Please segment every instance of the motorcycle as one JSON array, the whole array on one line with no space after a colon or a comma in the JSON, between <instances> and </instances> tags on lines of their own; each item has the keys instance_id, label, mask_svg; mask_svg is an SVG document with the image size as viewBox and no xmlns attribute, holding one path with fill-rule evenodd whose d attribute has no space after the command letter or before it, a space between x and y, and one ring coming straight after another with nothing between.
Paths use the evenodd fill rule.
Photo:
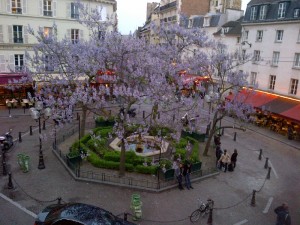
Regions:
<instances>
[{"instance_id":1,"label":"motorcycle","mask_svg":"<svg viewBox=\"0 0 300 225\"><path fill-rule=\"evenodd\" d=\"M2 146L2 150L5 151L9 150L14 144L13 142L13 138L11 134L12 129L11 131L11 129L3 135L0 136L0 145Z\"/></svg>"}]
</instances>

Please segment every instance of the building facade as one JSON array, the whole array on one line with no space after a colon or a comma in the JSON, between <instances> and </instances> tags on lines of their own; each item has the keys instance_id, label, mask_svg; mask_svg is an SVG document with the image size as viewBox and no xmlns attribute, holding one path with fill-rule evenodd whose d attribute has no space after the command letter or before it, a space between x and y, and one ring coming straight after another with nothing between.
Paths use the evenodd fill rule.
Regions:
<instances>
[{"instance_id":1,"label":"building facade","mask_svg":"<svg viewBox=\"0 0 300 225\"><path fill-rule=\"evenodd\" d=\"M252 54L252 61L247 63L243 66L243 70L249 73L249 82L261 90L285 96L300 99L300 91L299 87L300 75L300 0L251 0L247 6L246 12L242 24L242 43L244 43L244 49L246 53Z\"/></svg>"},{"instance_id":2,"label":"building facade","mask_svg":"<svg viewBox=\"0 0 300 225\"><path fill-rule=\"evenodd\" d=\"M27 30L29 26L35 31L42 29L45 36L55 31L51 30L54 23L55 23L57 27L56 34L59 40L60 40L66 37L72 41L76 41L82 39L89 40L90 31L85 27L78 23L79 13L77 5L71 0L0 0L0 73L10 73L23 71L22 70L26 60L25 55L25 50L29 50L37 41L33 36L29 35ZM90 10L94 9L101 10L101 15L104 22L108 18L112 18L116 19L116 10L117 4L115 0L85 0L81 2L87 6ZM114 27L110 27L109 29L114 29Z\"/></svg>"}]
</instances>

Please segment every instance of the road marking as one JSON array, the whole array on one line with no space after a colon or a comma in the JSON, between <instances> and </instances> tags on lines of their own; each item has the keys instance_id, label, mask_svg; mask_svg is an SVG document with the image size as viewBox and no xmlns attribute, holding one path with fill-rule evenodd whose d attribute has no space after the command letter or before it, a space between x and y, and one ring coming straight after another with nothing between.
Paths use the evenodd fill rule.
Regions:
<instances>
[{"instance_id":1,"label":"road marking","mask_svg":"<svg viewBox=\"0 0 300 225\"><path fill-rule=\"evenodd\" d=\"M246 219L244 220L234 224L235 225L241 225L247 223L249 221Z\"/></svg>"},{"instance_id":2,"label":"road marking","mask_svg":"<svg viewBox=\"0 0 300 225\"><path fill-rule=\"evenodd\" d=\"M26 213L31 216L35 218L38 216L34 213L28 210L24 207L22 206L18 203L12 200L6 196L1 193L0 192L0 197L1 197L5 200L9 202Z\"/></svg>"},{"instance_id":3,"label":"road marking","mask_svg":"<svg viewBox=\"0 0 300 225\"><path fill-rule=\"evenodd\" d=\"M272 164L270 160L269 159L269 163L272 169L271 170L274 174L274 175L278 180L278 175Z\"/></svg>"},{"instance_id":4,"label":"road marking","mask_svg":"<svg viewBox=\"0 0 300 225\"><path fill-rule=\"evenodd\" d=\"M264 210L263 211L264 214L268 213L268 212L273 200L273 197L270 197Z\"/></svg>"}]
</instances>

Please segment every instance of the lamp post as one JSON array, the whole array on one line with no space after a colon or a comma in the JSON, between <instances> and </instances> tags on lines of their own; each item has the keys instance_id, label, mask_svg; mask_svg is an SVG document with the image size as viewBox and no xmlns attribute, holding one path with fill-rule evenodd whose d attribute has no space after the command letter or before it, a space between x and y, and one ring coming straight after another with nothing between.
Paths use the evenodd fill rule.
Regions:
<instances>
[{"instance_id":1,"label":"lamp post","mask_svg":"<svg viewBox=\"0 0 300 225\"><path fill-rule=\"evenodd\" d=\"M43 156L42 148L41 129L41 117L43 117L45 119L49 118L51 115L51 109L47 107L47 108L44 109L43 102L39 101L38 100L35 104L35 107L31 108L30 107L30 112L31 116L34 120L38 120L39 126L39 160L38 169L45 169L45 166Z\"/></svg>"}]
</instances>

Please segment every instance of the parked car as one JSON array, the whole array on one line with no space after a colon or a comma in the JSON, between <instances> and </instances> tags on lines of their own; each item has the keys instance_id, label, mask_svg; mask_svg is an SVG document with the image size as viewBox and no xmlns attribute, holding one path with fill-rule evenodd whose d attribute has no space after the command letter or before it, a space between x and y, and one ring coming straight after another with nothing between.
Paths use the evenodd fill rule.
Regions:
<instances>
[{"instance_id":1,"label":"parked car","mask_svg":"<svg viewBox=\"0 0 300 225\"><path fill-rule=\"evenodd\" d=\"M110 212L101 208L94 206L86 204L80 203L67 203L65 204L55 204L47 206L44 210L38 214L34 225L137 225L131 222L126 221L114 215Z\"/></svg>"}]
</instances>

